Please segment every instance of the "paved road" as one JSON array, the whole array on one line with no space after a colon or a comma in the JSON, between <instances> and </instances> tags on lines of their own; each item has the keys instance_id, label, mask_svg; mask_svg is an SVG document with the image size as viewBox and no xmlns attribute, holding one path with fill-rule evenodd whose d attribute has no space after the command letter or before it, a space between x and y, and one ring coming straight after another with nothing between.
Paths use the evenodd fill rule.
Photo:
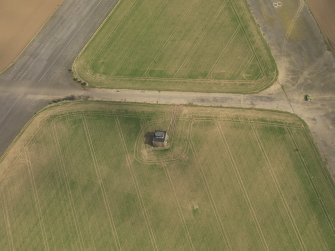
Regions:
<instances>
[{"instance_id":1,"label":"paved road","mask_svg":"<svg viewBox=\"0 0 335 251\"><path fill-rule=\"evenodd\" d=\"M9 69L6 73L0 76L0 156L24 125L32 116L37 111L46 105L49 101L44 98L59 89L64 93L70 93L75 91L79 88L71 81L72 77L68 70L71 66L76 56L87 41L108 14L118 0L65 0L62 5L39 34L25 51L15 65ZM31 96L32 90L42 98Z\"/></svg>"},{"instance_id":2,"label":"paved road","mask_svg":"<svg viewBox=\"0 0 335 251\"><path fill-rule=\"evenodd\" d=\"M82 89L72 82L71 75L67 70L71 65L76 55L104 17L113 6L115 2L104 0L65 0L64 4L50 22L22 56L14 67L0 78L0 153L4 151L17 133L32 115L36 111L53 99L61 98L72 94L88 96L94 100L102 100L174 104L192 104L214 106L261 108L280 110L295 113L306 121L310 128L316 142L334 177L335 171L335 98L335 59L326 47L321 34L304 1L300 0L290 0L290 6L286 6L287 1L283 1L282 9L273 7L272 1L266 0L248 0L252 11L270 47L277 62L280 74L277 82L270 88L256 95L219 94L125 90ZM283 20L283 14L284 8L289 8L290 22ZM312 95L312 102L304 102L302 96L307 93Z\"/></svg>"}]
</instances>

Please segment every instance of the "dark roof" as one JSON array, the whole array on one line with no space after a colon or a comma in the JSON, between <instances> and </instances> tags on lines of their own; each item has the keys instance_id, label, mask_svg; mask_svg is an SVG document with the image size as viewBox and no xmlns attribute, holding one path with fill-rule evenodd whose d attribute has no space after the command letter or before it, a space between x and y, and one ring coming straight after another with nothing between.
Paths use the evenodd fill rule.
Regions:
<instances>
[{"instance_id":1,"label":"dark roof","mask_svg":"<svg viewBox=\"0 0 335 251\"><path fill-rule=\"evenodd\" d=\"M154 134L153 141L164 142L165 140L166 135L166 131L158 130L156 130Z\"/></svg>"}]
</instances>

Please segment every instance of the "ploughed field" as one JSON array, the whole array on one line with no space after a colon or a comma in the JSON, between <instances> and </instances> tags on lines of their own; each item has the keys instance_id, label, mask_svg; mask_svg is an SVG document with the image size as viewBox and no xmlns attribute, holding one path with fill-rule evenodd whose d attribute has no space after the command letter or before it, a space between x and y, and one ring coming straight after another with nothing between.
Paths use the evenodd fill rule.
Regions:
<instances>
[{"instance_id":1,"label":"ploughed field","mask_svg":"<svg viewBox=\"0 0 335 251\"><path fill-rule=\"evenodd\" d=\"M247 93L260 91L273 83L277 76L277 70L274 60L249 11L245 0L232 1L224 0L203 1L199 0L147 0L143 1L121 0L76 60L73 67L74 77L95 87L147 89L216 92L232 92Z\"/></svg>"},{"instance_id":2,"label":"ploughed field","mask_svg":"<svg viewBox=\"0 0 335 251\"><path fill-rule=\"evenodd\" d=\"M153 250L243 250L247 249L258 250L273 249L292 250L333 250L335 246L334 227L335 206L334 187L312 141L308 130L303 122L293 115L277 112L250 110L142 105L86 102L55 105L39 113L25 129L3 157L0 163L0 250L7 250ZM169 139L167 148L155 149L150 145L150 135L156 129L168 129Z\"/></svg>"},{"instance_id":3,"label":"ploughed field","mask_svg":"<svg viewBox=\"0 0 335 251\"><path fill-rule=\"evenodd\" d=\"M0 29L1 33L0 38L0 72L4 71L8 67L12 64L22 51L38 32L49 17L53 14L56 9L64 0L51 0L47 1L41 0L1 0L0 7Z\"/></svg>"}]
</instances>

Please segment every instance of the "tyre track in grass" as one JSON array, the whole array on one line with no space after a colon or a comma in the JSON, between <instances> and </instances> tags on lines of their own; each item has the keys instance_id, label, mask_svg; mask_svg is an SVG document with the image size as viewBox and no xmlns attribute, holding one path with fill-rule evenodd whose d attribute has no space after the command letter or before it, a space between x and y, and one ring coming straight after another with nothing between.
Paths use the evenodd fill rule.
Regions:
<instances>
[{"instance_id":1,"label":"tyre track in grass","mask_svg":"<svg viewBox=\"0 0 335 251\"><path fill-rule=\"evenodd\" d=\"M202 28L202 31L193 44L193 45L189 51L190 52L191 52L189 56L184 58L183 62L181 64L176 71L173 76L174 77L178 74L182 67L186 65L190 60L193 55L192 51L196 50L203 40L205 36L208 31L206 28L212 20L213 22L214 20L214 25L216 20L217 19L225 8L228 3L230 3L230 0L224 0L223 3L215 14L213 19L209 19Z\"/></svg>"},{"instance_id":2,"label":"tyre track in grass","mask_svg":"<svg viewBox=\"0 0 335 251\"><path fill-rule=\"evenodd\" d=\"M104 204L107 214L110 227L111 228L115 244L118 250L121 250L121 247L115 224L113 217L112 212L110 208L106 191L104 186L103 179L103 178L101 174L100 169L96 155L90 132L87 123L85 115L82 115L82 122L85 133L87 143L88 143L89 148L91 157L93 164L97 177L97 181L99 185L100 189L103 199Z\"/></svg>"},{"instance_id":3,"label":"tyre track in grass","mask_svg":"<svg viewBox=\"0 0 335 251\"><path fill-rule=\"evenodd\" d=\"M24 146L23 152L25 156L26 165L27 167L31 185L33 190L33 195L35 203L34 203L36 208L38 219L39 224L41 231L43 242L45 250L47 250L49 251L50 249L45 228L45 226L42 211L38 194L34 176L33 174L31 162L29 157L28 150Z\"/></svg>"},{"instance_id":4,"label":"tyre track in grass","mask_svg":"<svg viewBox=\"0 0 335 251\"><path fill-rule=\"evenodd\" d=\"M212 194L210 190L209 184L206 177L199 160L198 157L196 150L191 138L190 139L189 143L190 145L190 149L196 161L197 165L196 165L201 177L205 190L206 193L211 205L216 221L219 227L221 237L225 243L228 250L232 250L232 248L226 231L220 218L216 204ZM190 130L193 131L193 129L194 119L191 123L191 127Z\"/></svg>"},{"instance_id":5,"label":"tyre track in grass","mask_svg":"<svg viewBox=\"0 0 335 251\"><path fill-rule=\"evenodd\" d=\"M187 237L190 247L191 250L195 250L194 246L185 218L179 201L178 198L175 187L172 180L171 176L170 176L168 168L164 162L161 162L161 167L162 167L164 171L169 184L174 196L174 197L177 207L178 214L182 223L187 236Z\"/></svg>"},{"instance_id":6,"label":"tyre track in grass","mask_svg":"<svg viewBox=\"0 0 335 251\"><path fill-rule=\"evenodd\" d=\"M298 152L297 150L300 162L303 166L309 182L316 196L320 202L321 207L325 217L327 218L327 221L332 231L334 236L335 236L335 227L331 219L327 210L324 202L313 181L312 176L309 172L306 161L305 160L301 154L299 150ZM294 137L290 128L286 128L286 131L289 133L291 141L296 149L299 149L299 147L297 143L294 138Z\"/></svg>"},{"instance_id":7,"label":"tyre track in grass","mask_svg":"<svg viewBox=\"0 0 335 251\"><path fill-rule=\"evenodd\" d=\"M162 53L165 48L172 38L176 35L176 30L177 32L178 25L175 25L175 26L170 34L168 38L164 43L160 49L159 48L157 52L153 59L149 64L146 70L143 75L145 77L150 77L149 74L148 74L152 67L154 63L156 63L158 58ZM191 7L178 19L177 24L179 24L184 21L185 18L188 17L193 9L192 8L197 2L195 1Z\"/></svg>"},{"instance_id":8,"label":"tyre track in grass","mask_svg":"<svg viewBox=\"0 0 335 251\"><path fill-rule=\"evenodd\" d=\"M245 29L241 20L240 16L236 10L236 7L234 5L234 1L232 1L231 6L238 20L238 22L241 26L246 39L249 46L255 56L256 59L259 67L262 73L262 76L265 76L265 74L263 66L261 63L259 58L253 46Z\"/></svg>"},{"instance_id":9,"label":"tyre track in grass","mask_svg":"<svg viewBox=\"0 0 335 251\"><path fill-rule=\"evenodd\" d=\"M78 117L75 115L83 115L81 114L83 113L79 112L75 114L73 114L65 113L60 116L61 118L65 117L67 125L68 126L70 126L70 119ZM91 242L92 246L94 249L96 251L96 247L91 228L91 224L88 223L88 219L87 221L88 229L88 234L90 237ZM85 200L81 191L79 191L79 194L81 201L85 201ZM69 147L70 155L71 156L73 156L73 153L72 148ZM71 159L71 164L73 167L72 157ZM85 209L85 213L87 214L87 212ZM57 118L59 118L58 116Z\"/></svg>"},{"instance_id":10,"label":"tyre track in grass","mask_svg":"<svg viewBox=\"0 0 335 251\"><path fill-rule=\"evenodd\" d=\"M80 250L84 250L85 247L82 234L79 226L78 219L78 215L76 211L72 194L69 183L69 179L65 162L64 157L62 153L61 147L58 136L55 126L55 123L52 124L52 129L51 129L54 142L56 149L56 153L58 157L62 171L64 177L66 190L67 190L67 196L70 203L72 216L71 218L73 219L75 227L79 241L80 246Z\"/></svg>"},{"instance_id":11,"label":"tyre track in grass","mask_svg":"<svg viewBox=\"0 0 335 251\"><path fill-rule=\"evenodd\" d=\"M302 238L299 230L296 224L295 220L293 216L290 208L283 193L281 189L275 173L273 170L273 168L269 158L267 154L256 130L252 122L251 121L249 122L251 129L251 130L256 140L258 146L263 155L270 173L271 178L274 182L276 189L281 198L281 200L284 206L285 210L294 230L297 239L298 239L300 246L303 250L306 250L306 247Z\"/></svg>"},{"instance_id":12,"label":"tyre track in grass","mask_svg":"<svg viewBox=\"0 0 335 251\"><path fill-rule=\"evenodd\" d=\"M125 139L123 134L121 125L118 116L115 116L115 120L120 139L121 141L122 147L126 155L126 163L132 179L140 204L141 210L143 214L151 243L154 250L159 250L157 244L154 232L150 223L149 217L144 203L139 185L129 156L130 156L127 148Z\"/></svg>"},{"instance_id":13,"label":"tyre track in grass","mask_svg":"<svg viewBox=\"0 0 335 251\"><path fill-rule=\"evenodd\" d=\"M98 48L97 53L97 58L101 56L103 53L106 46L110 47L113 44L114 40L111 40L112 35L113 36L115 32L126 19L127 21L127 17L131 14L133 9L138 2L138 0L134 0L127 12L128 13L125 13L121 19L111 32L105 37L104 41L113 41L110 43L106 43L105 46L102 46ZM114 10L116 10L121 1L126 1L124 0L118 0L117 6L114 7L112 11L98 29L92 37L85 46L82 51L78 56L77 58L79 58L80 55L90 43L94 38L97 33L101 30L104 25L114 13Z\"/></svg>"},{"instance_id":14,"label":"tyre track in grass","mask_svg":"<svg viewBox=\"0 0 335 251\"><path fill-rule=\"evenodd\" d=\"M160 10L156 10L152 13L155 13L154 18L150 20L149 18L149 22L145 25L147 25L150 27L154 26L155 22L156 22L158 17L164 12L166 6L168 5L169 1L170 0L166 0L159 6L156 7ZM117 71L119 71L125 65L123 64L127 64L127 63L126 59L133 53L134 49L134 47L131 49L129 49L124 52L126 53L123 53L121 61L118 65ZM141 31L137 36L138 38L142 37L142 34L147 30L144 28L143 27Z\"/></svg>"},{"instance_id":15,"label":"tyre track in grass","mask_svg":"<svg viewBox=\"0 0 335 251\"><path fill-rule=\"evenodd\" d=\"M256 228L259 236L265 249L266 250L270 250L260 224L255 210L251 200L245 187L243 180L239 171L238 166L234 157L231 150L225 135L220 124L219 125L219 121L215 121L216 123L217 128L222 141L227 151L233 168L237 179L244 196L245 199L248 205L252 217L256 224Z\"/></svg>"},{"instance_id":16,"label":"tyre track in grass","mask_svg":"<svg viewBox=\"0 0 335 251\"><path fill-rule=\"evenodd\" d=\"M5 196L5 191L2 191L2 210L5 223L6 232L7 238L10 248L10 250L14 251L15 249L11 227L9 216L8 208L7 203L6 194Z\"/></svg>"},{"instance_id":17,"label":"tyre track in grass","mask_svg":"<svg viewBox=\"0 0 335 251\"><path fill-rule=\"evenodd\" d=\"M218 56L213 65L211 66L209 71L207 75L207 78L213 79L212 74L219 61L220 61L222 57L230 45L234 40L239 32L241 27L239 23L238 25L233 33L225 45L220 51Z\"/></svg>"}]
</instances>

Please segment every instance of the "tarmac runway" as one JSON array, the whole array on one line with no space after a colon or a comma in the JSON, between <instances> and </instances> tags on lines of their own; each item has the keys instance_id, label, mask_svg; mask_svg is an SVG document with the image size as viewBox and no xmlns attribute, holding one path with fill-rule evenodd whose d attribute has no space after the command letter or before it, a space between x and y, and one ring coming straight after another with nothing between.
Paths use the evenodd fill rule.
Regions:
<instances>
[{"instance_id":1,"label":"tarmac runway","mask_svg":"<svg viewBox=\"0 0 335 251\"><path fill-rule=\"evenodd\" d=\"M65 0L63 5L39 34L12 68L0 77L0 154L2 154L25 124L38 110L42 108L52 100L59 99L71 95L88 97L93 100L99 100L169 104L188 104L214 106L256 108L279 110L294 113L301 117L309 125L312 135L333 178L335 177L335 59L327 47L316 23L304 1L300 0L280 1L284 4L279 8L274 8L273 1L265 0L248 0L252 12L276 60L279 71L278 81L272 86L259 94L248 95L208 93L175 92L128 90L83 89L77 84L72 81L72 75L68 70L76 56L92 34L113 7L117 1L99 0ZM289 8L291 15L288 21L283 19L283 8ZM304 94L309 94L312 98L311 102L304 101Z\"/></svg>"}]
</instances>

